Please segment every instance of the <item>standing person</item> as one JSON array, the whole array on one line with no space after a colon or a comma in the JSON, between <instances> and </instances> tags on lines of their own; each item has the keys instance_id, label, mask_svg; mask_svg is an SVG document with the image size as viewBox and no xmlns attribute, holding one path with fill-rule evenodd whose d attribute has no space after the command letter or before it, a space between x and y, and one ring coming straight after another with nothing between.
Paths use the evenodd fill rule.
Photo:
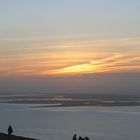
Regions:
<instances>
[{"instance_id":1,"label":"standing person","mask_svg":"<svg viewBox=\"0 0 140 140\"><path fill-rule=\"evenodd\" d=\"M72 139L73 140L77 140L77 135L75 133Z\"/></svg>"},{"instance_id":2,"label":"standing person","mask_svg":"<svg viewBox=\"0 0 140 140\"><path fill-rule=\"evenodd\" d=\"M86 135L85 140L89 140L89 136L88 138Z\"/></svg>"},{"instance_id":3,"label":"standing person","mask_svg":"<svg viewBox=\"0 0 140 140\"><path fill-rule=\"evenodd\" d=\"M83 137L79 136L78 140L82 140L82 138Z\"/></svg>"},{"instance_id":4,"label":"standing person","mask_svg":"<svg viewBox=\"0 0 140 140\"><path fill-rule=\"evenodd\" d=\"M8 135L11 135L13 132L12 126L10 125L9 124L8 131Z\"/></svg>"}]
</instances>

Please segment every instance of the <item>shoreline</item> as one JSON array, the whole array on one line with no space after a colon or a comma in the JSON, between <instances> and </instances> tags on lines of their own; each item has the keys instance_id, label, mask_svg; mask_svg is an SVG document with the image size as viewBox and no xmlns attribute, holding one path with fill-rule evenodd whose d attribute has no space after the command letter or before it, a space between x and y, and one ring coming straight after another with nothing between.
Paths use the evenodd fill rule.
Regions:
<instances>
[{"instance_id":1,"label":"shoreline","mask_svg":"<svg viewBox=\"0 0 140 140\"><path fill-rule=\"evenodd\" d=\"M82 106L101 106L105 107L122 106L140 106L140 96L133 95L129 96L131 95L108 95L90 94L44 94L46 95L39 94L41 95L19 95L12 97L14 96L4 96L0 97L0 103L4 103L19 104L28 104L32 105L34 104L39 107L65 107Z\"/></svg>"},{"instance_id":2,"label":"shoreline","mask_svg":"<svg viewBox=\"0 0 140 140\"><path fill-rule=\"evenodd\" d=\"M50 102L38 101L31 101L24 100L20 101L10 101L0 102L1 103L16 104L29 104L30 106L30 108L34 108L49 107L75 107L82 106L97 107L118 107L133 106L140 106L140 102L138 101L126 101L128 102L124 101L125 102L121 101L79 101L81 102L77 101L50 101L52 102L48 101Z\"/></svg>"}]
</instances>

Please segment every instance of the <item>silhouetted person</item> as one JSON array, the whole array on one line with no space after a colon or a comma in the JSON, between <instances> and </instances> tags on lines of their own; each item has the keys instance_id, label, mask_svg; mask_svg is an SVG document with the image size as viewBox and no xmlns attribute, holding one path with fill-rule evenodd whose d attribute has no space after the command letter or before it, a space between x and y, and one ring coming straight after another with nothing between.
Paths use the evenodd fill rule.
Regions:
<instances>
[{"instance_id":1,"label":"silhouetted person","mask_svg":"<svg viewBox=\"0 0 140 140\"><path fill-rule=\"evenodd\" d=\"M88 138L86 135L85 140L89 140L89 136Z\"/></svg>"},{"instance_id":2,"label":"silhouetted person","mask_svg":"<svg viewBox=\"0 0 140 140\"><path fill-rule=\"evenodd\" d=\"M13 129L12 129L11 125L9 125L8 130L8 135L11 135L13 133Z\"/></svg>"},{"instance_id":3,"label":"silhouetted person","mask_svg":"<svg viewBox=\"0 0 140 140\"><path fill-rule=\"evenodd\" d=\"M77 140L77 135L75 133L72 139L73 140Z\"/></svg>"},{"instance_id":4,"label":"silhouetted person","mask_svg":"<svg viewBox=\"0 0 140 140\"><path fill-rule=\"evenodd\" d=\"M78 140L82 140L82 138L83 137L79 136Z\"/></svg>"}]
</instances>

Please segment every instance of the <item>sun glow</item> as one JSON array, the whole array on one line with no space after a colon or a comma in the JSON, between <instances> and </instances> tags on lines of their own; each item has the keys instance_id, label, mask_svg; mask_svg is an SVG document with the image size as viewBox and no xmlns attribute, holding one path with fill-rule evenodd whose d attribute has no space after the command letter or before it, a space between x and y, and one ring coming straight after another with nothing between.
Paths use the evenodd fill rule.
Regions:
<instances>
[{"instance_id":1,"label":"sun glow","mask_svg":"<svg viewBox=\"0 0 140 140\"><path fill-rule=\"evenodd\" d=\"M94 60L87 63L75 65L74 66L70 66L54 70L48 71L47 73L51 75L69 75L82 74L95 73L99 73L113 71L134 70L140 70L140 66L138 61L140 60L140 57L136 56L129 56L121 54L117 54L110 56L106 57L108 58L103 58L99 60ZM134 64L131 63L134 62Z\"/></svg>"},{"instance_id":2,"label":"sun glow","mask_svg":"<svg viewBox=\"0 0 140 140\"><path fill-rule=\"evenodd\" d=\"M117 72L119 71L123 72L132 71L140 71L140 62L139 49L133 50L133 53L130 46L134 45L136 49L140 44L140 38L116 39L112 39L86 40L80 41L82 40L74 41L65 41L57 44L47 44L47 42L44 38L42 41L39 37L38 42L46 42L45 44L40 43L35 45L32 45L28 47L20 47L16 46L12 48L12 47L7 50L3 49L0 53L0 66L1 64L0 73L2 75L49 75L53 76L60 75L60 76L65 75L76 75L94 73L112 72L113 71ZM19 45L24 43L20 41L14 40L15 44ZM8 46L12 43L8 44L9 41L5 41L6 46ZM18 51L17 48L21 48Z\"/></svg>"},{"instance_id":3,"label":"sun glow","mask_svg":"<svg viewBox=\"0 0 140 140\"><path fill-rule=\"evenodd\" d=\"M63 74L68 73L76 73L89 72L94 70L94 66L89 64L80 64L82 65L78 65L65 68L61 69L57 71L58 73L62 74L65 73Z\"/></svg>"}]
</instances>

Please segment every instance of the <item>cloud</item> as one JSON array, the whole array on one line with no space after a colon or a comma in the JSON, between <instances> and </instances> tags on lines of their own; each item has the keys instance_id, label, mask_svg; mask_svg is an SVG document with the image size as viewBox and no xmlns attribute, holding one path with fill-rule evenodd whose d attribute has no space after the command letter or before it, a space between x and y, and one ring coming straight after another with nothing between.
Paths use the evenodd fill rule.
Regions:
<instances>
[{"instance_id":1,"label":"cloud","mask_svg":"<svg viewBox=\"0 0 140 140\"><path fill-rule=\"evenodd\" d=\"M94 53L90 56L87 57L87 56L83 54L83 57L87 58L86 61L82 59L82 60L79 59L75 60L76 57L72 58L74 57L67 56L63 56L61 59L57 60L58 55L58 53L56 58L48 61L48 62L44 60L44 61L41 62L40 59L38 62L36 61L31 60L31 62L25 61L27 62L21 62L18 64L7 64L5 67L1 68L1 73L14 74L36 75L68 75L83 74L94 73L113 72L117 72L122 71L120 72L132 71L136 71L140 70L140 57L136 55L127 54L121 53L101 53L99 56L101 57L97 57L97 55L100 53ZM70 59L69 60L65 59L68 57ZM96 57L92 57L92 55L94 56L96 55Z\"/></svg>"},{"instance_id":2,"label":"cloud","mask_svg":"<svg viewBox=\"0 0 140 140\"><path fill-rule=\"evenodd\" d=\"M52 38L42 37L31 37L33 38L15 39L9 39L9 41L5 40L5 45L0 50L0 63L1 67L0 69L0 73L11 74L47 75L61 75L82 74L93 73L110 72L117 71L115 72L122 71L124 72L129 71L138 71L140 66L140 59L139 55L140 51L139 47L140 43L140 37L130 38L98 39L92 38L88 38L84 39L83 37L74 39L65 37L56 37ZM12 40L14 46L9 47L9 42ZM1 44L1 39L0 42Z\"/></svg>"},{"instance_id":3,"label":"cloud","mask_svg":"<svg viewBox=\"0 0 140 140\"><path fill-rule=\"evenodd\" d=\"M66 75L79 74L96 73L108 72L117 71L121 71L123 72L132 70L130 71L140 70L140 57L138 56L134 56L122 54L121 53L119 54L113 55L106 58L105 58L98 60L90 61L90 62L78 65L75 65L67 67L60 69L50 71L50 74L62 74Z\"/></svg>"}]
</instances>

